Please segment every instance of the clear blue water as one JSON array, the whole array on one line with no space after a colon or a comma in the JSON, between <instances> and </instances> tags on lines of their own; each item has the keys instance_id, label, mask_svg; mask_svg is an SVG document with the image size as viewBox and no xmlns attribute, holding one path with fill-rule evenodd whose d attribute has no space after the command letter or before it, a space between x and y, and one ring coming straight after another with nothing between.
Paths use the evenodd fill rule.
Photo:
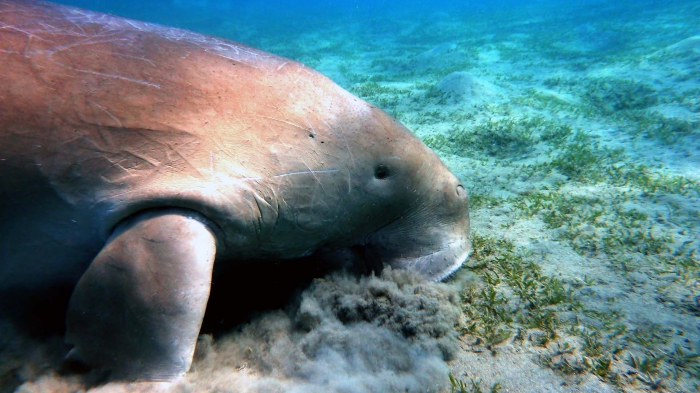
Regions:
<instances>
[{"instance_id":1,"label":"clear blue water","mask_svg":"<svg viewBox=\"0 0 700 393\"><path fill-rule=\"evenodd\" d=\"M603 22L615 28L641 17L649 18L669 11L666 3L657 1L620 1L590 0L562 1L557 0L517 1L498 0L486 1L459 1L437 0L427 2L418 0L396 1L323 1L297 0L251 1L178 0L130 1L107 0L101 1L79 0L65 1L57 2L137 19L189 29L205 33L220 35L230 39L239 39L235 30L250 30L268 39L290 40L300 33L321 32L330 27L358 24L368 31L384 31L397 24L413 22L422 23L428 36L435 27L431 22L435 15L466 19L477 17L482 21L490 20L497 22L504 17L524 21L540 17L541 29L551 29L551 34L557 34L564 28L591 22ZM683 15L689 25L685 26L677 25L675 32L681 36L686 29L699 29L691 24L698 16L695 8L694 14ZM676 7L685 4L693 5L693 1L675 1L670 4ZM510 33L524 29L512 25ZM392 34L400 36L400 31L396 30ZM662 36L667 31L658 31Z\"/></svg>"},{"instance_id":2,"label":"clear blue water","mask_svg":"<svg viewBox=\"0 0 700 393\"><path fill-rule=\"evenodd\" d=\"M404 50L403 55L409 57L415 54L412 49L437 45L445 41L470 43L497 43L500 38L513 34L528 34L530 39L543 40L550 45L574 36L588 46L585 55L591 57L620 54L635 50L643 51L669 44L700 33L698 21L700 12L693 1L607 1L603 0L549 1L459 1L437 0L428 2L415 0L401 1L316 1L304 0L246 1L183 0L127 1L107 0L101 1L73 0L57 2L123 16L182 28L219 36L301 60L304 43L301 39L304 34L317 34L328 40L339 41L346 46L351 45L363 50L372 50L381 45L384 50ZM574 55L563 49L561 56L565 57ZM321 55L334 55L333 50ZM453 25L460 22L465 24L460 27ZM525 46L529 44L527 40L520 43ZM444 23L452 23L451 29ZM410 24L414 29L405 29Z\"/></svg>"}]
</instances>

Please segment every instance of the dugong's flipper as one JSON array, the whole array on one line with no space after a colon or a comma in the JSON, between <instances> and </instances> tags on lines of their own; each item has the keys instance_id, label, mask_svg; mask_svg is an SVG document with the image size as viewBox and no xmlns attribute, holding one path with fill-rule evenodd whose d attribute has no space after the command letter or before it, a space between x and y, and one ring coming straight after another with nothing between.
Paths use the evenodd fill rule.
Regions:
<instances>
[{"instance_id":1,"label":"dugong's flipper","mask_svg":"<svg viewBox=\"0 0 700 393\"><path fill-rule=\"evenodd\" d=\"M215 237L207 225L194 214L185 211L164 210L142 213L119 225L79 282L71 298L67 316L67 341L75 346L68 356L87 365L111 371L110 378L133 380L169 380L188 372L209 296L216 245Z\"/></svg>"}]
</instances>

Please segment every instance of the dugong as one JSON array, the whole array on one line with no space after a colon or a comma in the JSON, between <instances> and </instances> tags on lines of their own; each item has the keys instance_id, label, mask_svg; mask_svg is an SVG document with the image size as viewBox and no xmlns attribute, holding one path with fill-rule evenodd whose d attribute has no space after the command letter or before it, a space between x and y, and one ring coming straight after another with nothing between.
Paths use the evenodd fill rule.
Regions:
<instances>
[{"instance_id":1,"label":"dugong","mask_svg":"<svg viewBox=\"0 0 700 393\"><path fill-rule=\"evenodd\" d=\"M389 115L347 92L322 75L297 62L219 38L44 2L0 0L0 290L29 293L48 286L69 285L73 290L66 316L66 342L74 346L67 357L109 373L113 380L169 381L188 372L209 296L213 265L263 259L285 261L308 257L414 270L431 280L441 280L456 270L470 253L468 198L464 186L420 140Z\"/></svg>"}]
</instances>

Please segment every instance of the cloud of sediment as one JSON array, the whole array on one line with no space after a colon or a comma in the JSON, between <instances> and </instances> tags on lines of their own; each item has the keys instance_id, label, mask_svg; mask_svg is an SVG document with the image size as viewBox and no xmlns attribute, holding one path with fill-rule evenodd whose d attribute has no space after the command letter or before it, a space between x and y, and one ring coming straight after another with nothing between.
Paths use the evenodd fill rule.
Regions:
<instances>
[{"instance_id":1,"label":"cloud of sediment","mask_svg":"<svg viewBox=\"0 0 700 393\"><path fill-rule=\"evenodd\" d=\"M456 326L460 315L456 291L445 284L428 283L409 272L386 270L380 277L360 277L339 273L317 279L286 309L266 313L222 337L200 336L192 370L185 378L165 389L174 392L257 392L261 393L284 392L436 392L446 388L448 370L446 362L453 357L458 347ZM22 385L23 393L53 386L75 392L79 380L73 377L69 380L50 372L40 379ZM137 384L108 384L95 388L101 393L139 390ZM230 305L235 311L235 303L246 299L234 299Z\"/></svg>"}]
</instances>

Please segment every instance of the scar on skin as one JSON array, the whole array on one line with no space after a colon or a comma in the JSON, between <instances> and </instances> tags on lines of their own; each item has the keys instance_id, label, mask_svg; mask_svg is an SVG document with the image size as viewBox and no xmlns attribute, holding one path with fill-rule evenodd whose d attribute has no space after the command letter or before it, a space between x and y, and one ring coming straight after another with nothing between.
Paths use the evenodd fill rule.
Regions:
<instances>
[{"instance_id":1,"label":"scar on skin","mask_svg":"<svg viewBox=\"0 0 700 393\"><path fill-rule=\"evenodd\" d=\"M259 116L259 117L287 124L305 131L308 131L308 129L299 124L284 120L276 118L265 116Z\"/></svg>"},{"instance_id":2,"label":"scar on skin","mask_svg":"<svg viewBox=\"0 0 700 393\"><path fill-rule=\"evenodd\" d=\"M58 47L53 49L54 50L47 51L48 56L51 56L57 53L68 50L74 47L105 43L114 43L119 42L124 40L118 37L116 32L112 32L114 33L93 36L86 38L82 40Z\"/></svg>"},{"instance_id":3,"label":"scar on skin","mask_svg":"<svg viewBox=\"0 0 700 393\"><path fill-rule=\"evenodd\" d=\"M136 60L140 60L149 63L151 66L156 67L156 63L146 58L142 57L128 55L124 54L116 53L110 53L102 51L95 51L95 53L99 53L112 54L121 57L134 59Z\"/></svg>"},{"instance_id":4,"label":"scar on skin","mask_svg":"<svg viewBox=\"0 0 700 393\"><path fill-rule=\"evenodd\" d=\"M101 110L105 113L116 122L118 127L122 129L123 126L119 119L112 114L104 107L89 99L86 100Z\"/></svg>"},{"instance_id":5,"label":"scar on skin","mask_svg":"<svg viewBox=\"0 0 700 393\"><path fill-rule=\"evenodd\" d=\"M74 70L78 72L88 73L90 74L123 80L153 87L161 90L161 85L154 83L142 80L127 77L119 75L103 73L95 71L80 69L75 68Z\"/></svg>"},{"instance_id":6,"label":"scar on skin","mask_svg":"<svg viewBox=\"0 0 700 393\"><path fill-rule=\"evenodd\" d=\"M311 174L314 175L318 173L333 173L338 172L341 170L336 168L336 169L315 170L297 171L291 172L275 175L272 177L283 177L295 175Z\"/></svg>"}]
</instances>

